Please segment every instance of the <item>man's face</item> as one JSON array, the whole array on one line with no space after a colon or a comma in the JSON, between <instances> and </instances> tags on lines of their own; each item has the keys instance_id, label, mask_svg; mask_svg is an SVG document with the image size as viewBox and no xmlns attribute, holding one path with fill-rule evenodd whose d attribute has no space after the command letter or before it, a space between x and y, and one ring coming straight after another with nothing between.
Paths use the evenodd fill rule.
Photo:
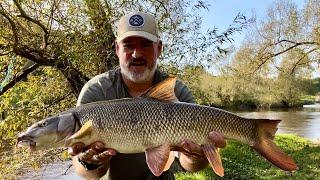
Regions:
<instances>
[{"instance_id":1,"label":"man's face","mask_svg":"<svg viewBox=\"0 0 320 180\"><path fill-rule=\"evenodd\" d=\"M116 44L116 52L119 59L121 71L122 75L128 79L136 83L143 83L152 79L157 65L157 59L160 55L162 47L162 44L160 40L157 42L153 42L147 39L140 37L129 37L121 41Z\"/></svg>"}]
</instances>

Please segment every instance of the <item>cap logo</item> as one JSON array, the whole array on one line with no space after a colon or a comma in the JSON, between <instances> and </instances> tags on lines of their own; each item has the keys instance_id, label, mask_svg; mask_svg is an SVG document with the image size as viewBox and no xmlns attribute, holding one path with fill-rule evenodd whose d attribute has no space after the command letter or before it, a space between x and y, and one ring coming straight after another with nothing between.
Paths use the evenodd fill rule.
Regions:
<instances>
[{"instance_id":1,"label":"cap logo","mask_svg":"<svg viewBox=\"0 0 320 180\"><path fill-rule=\"evenodd\" d=\"M132 16L131 16L129 20L129 25L133 26L134 27L140 27L144 24L144 20L143 17L137 14L136 14Z\"/></svg>"}]
</instances>

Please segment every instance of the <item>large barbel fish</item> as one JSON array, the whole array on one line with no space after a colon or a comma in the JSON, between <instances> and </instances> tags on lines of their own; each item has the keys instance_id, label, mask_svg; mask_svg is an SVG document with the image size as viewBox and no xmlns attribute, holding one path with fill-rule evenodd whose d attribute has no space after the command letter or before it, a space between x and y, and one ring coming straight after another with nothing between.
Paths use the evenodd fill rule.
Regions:
<instances>
[{"instance_id":1,"label":"large barbel fish","mask_svg":"<svg viewBox=\"0 0 320 180\"><path fill-rule=\"evenodd\" d=\"M81 142L88 145L96 141L102 141L107 147L112 148L121 153L134 153L145 152L146 156L146 161L150 169L156 176L160 176L162 172L169 168L173 160L171 151L181 149L181 142L186 139L190 140L200 145L212 168L218 176L223 176L224 172L219 154L217 150L217 141L221 141L221 138L212 138L211 134L215 134L215 137L238 140L249 145L276 166L286 171L293 171L298 169L293 159L283 152L273 141L277 126L280 120L256 119L248 119L240 117L232 113L219 109L211 107L193 104L178 102L174 92L176 78L169 78L150 89L145 95L138 98L129 98L91 103L82 105L45 119L36 123L27 129L27 131L19 135L17 144L21 146L28 146L31 150L44 149L65 146L71 146L77 142Z\"/></svg>"}]
</instances>

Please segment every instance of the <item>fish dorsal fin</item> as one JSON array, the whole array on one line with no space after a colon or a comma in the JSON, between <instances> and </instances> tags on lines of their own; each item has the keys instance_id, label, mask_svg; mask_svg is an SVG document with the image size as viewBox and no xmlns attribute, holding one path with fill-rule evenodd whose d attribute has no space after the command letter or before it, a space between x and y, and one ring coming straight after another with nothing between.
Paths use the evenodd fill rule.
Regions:
<instances>
[{"instance_id":1,"label":"fish dorsal fin","mask_svg":"<svg viewBox=\"0 0 320 180\"><path fill-rule=\"evenodd\" d=\"M150 88L144 96L166 101L173 102L178 102L178 100L175 94L174 90L176 81L176 77L168 77L168 78L156 85Z\"/></svg>"},{"instance_id":2,"label":"fish dorsal fin","mask_svg":"<svg viewBox=\"0 0 320 180\"><path fill-rule=\"evenodd\" d=\"M171 159L170 156L170 147L168 144L164 144L158 147L145 149L147 150L145 152L146 157L146 161L149 168L154 175L158 177L159 176L163 173L162 172L168 169L169 164L173 162L172 157ZM167 161L172 161L172 162L167 163L169 162Z\"/></svg>"},{"instance_id":3,"label":"fish dorsal fin","mask_svg":"<svg viewBox=\"0 0 320 180\"><path fill-rule=\"evenodd\" d=\"M90 136L92 132L92 128L93 124L92 120L87 121L83 126L82 126L80 130L79 130L74 134L66 140L65 145L65 146L69 146L73 144L72 143L79 139L81 139L86 136Z\"/></svg>"}]
</instances>

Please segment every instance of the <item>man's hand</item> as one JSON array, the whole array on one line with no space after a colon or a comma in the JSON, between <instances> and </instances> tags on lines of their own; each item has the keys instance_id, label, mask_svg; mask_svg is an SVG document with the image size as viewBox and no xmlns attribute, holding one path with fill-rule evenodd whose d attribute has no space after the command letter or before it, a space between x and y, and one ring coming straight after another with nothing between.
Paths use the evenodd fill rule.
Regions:
<instances>
[{"instance_id":1,"label":"man's hand","mask_svg":"<svg viewBox=\"0 0 320 180\"><path fill-rule=\"evenodd\" d=\"M80 160L85 162L89 164L101 164L108 163L112 156L113 156L117 153L116 152L114 149L110 149L106 148L102 142L95 142L90 145L86 147L85 146L83 143L77 143L71 146L68 150L69 154L73 156L75 156L77 155Z\"/></svg>"},{"instance_id":2,"label":"man's hand","mask_svg":"<svg viewBox=\"0 0 320 180\"><path fill-rule=\"evenodd\" d=\"M113 149L106 148L102 142L95 142L90 145L86 146L82 143L77 143L69 147L68 151L71 156L75 156L73 158L73 164L75 167L76 172L81 176L89 178L89 177L94 178L98 178L103 176L107 171L109 166L109 162L112 156L116 155L116 151Z\"/></svg>"},{"instance_id":3,"label":"man's hand","mask_svg":"<svg viewBox=\"0 0 320 180\"><path fill-rule=\"evenodd\" d=\"M199 145L187 139L182 141L179 150L177 150L181 152L180 157L180 163L184 169L188 171L193 172L200 170L204 168L208 165L208 160L203 151L202 147ZM209 133L208 139L212 142L214 147L217 148L224 148L226 145L226 141L222 134L218 133L218 132L213 131ZM218 164L221 166L217 166L223 170L222 164ZM217 158L216 156L215 158L220 159L219 153ZM222 170L220 169L215 169L218 170Z\"/></svg>"},{"instance_id":4,"label":"man's hand","mask_svg":"<svg viewBox=\"0 0 320 180\"><path fill-rule=\"evenodd\" d=\"M202 150L201 146L187 139L181 142L180 157L180 163L183 168L188 171L193 172L198 171L204 168L208 165L208 161L205 155Z\"/></svg>"}]
</instances>

